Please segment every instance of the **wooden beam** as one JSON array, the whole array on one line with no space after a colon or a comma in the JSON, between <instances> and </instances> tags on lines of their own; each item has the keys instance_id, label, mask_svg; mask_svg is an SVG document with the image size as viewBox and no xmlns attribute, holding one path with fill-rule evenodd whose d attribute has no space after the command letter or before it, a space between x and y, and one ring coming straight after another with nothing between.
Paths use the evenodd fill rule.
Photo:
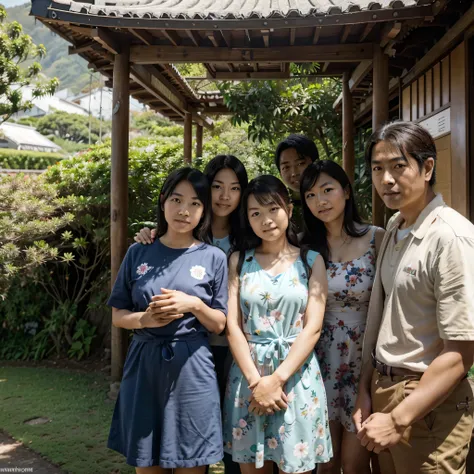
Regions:
<instances>
[{"instance_id":1,"label":"wooden beam","mask_svg":"<svg viewBox=\"0 0 474 474\"><path fill-rule=\"evenodd\" d=\"M197 125L196 128L196 156L197 158L202 157L203 153L203 128L201 125Z\"/></svg>"},{"instance_id":2,"label":"wooden beam","mask_svg":"<svg viewBox=\"0 0 474 474\"><path fill-rule=\"evenodd\" d=\"M246 44L250 47L252 46L252 35L250 30L246 29L244 30L245 34L245 40Z\"/></svg>"},{"instance_id":3,"label":"wooden beam","mask_svg":"<svg viewBox=\"0 0 474 474\"><path fill-rule=\"evenodd\" d=\"M356 114L354 118L354 122L360 125L359 121L360 121L362 117L372 110L373 102L373 95L369 95L367 99L360 104ZM399 82L397 77L393 77L389 83L389 101L398 96L398 88L399 90L398 82Z\"/></svg>"},{"instance_id":4,"label":"wooden beam","mask_svg":"<svg viewBox=\"0 0 474 474\"><path fill-rule=\"evenodd\" d=\"M161 30L161 33L175 46L180 46L182 42L181 38L177 32L173 30Z\"/></svg>"},{"instance_id":5,"label":"wooden beam","mask_svg":"<svg viewBox=\"0 0 474 474\"><path fill-rule=\"evenodd\" d=\"M350 92L353 92L367 75L373 67L373 60L365 60L360 62L356 69L354 71L348 82ZM343 94L341 93L333 104L333 108L337 108L341 103L343 98Z\"/></svg>"},{"instance_id":6,"label":"wooden beam","mask_svg":"<svg viewBox=\"0 0 474 474\"><path fill-rule=\"evenodd\" d=\"M472 72L472 56L468 56L468 41L464 41L451 52L451 90L456 92L451 97L451 190L451 206L465 217L469 217L469 195L470 191L469 174L470 155L469 146L469 66Z\"/></svg>"},{"instance_id":7,"label":"wooden beam","mask_svg":"<svg viewBox=\"0 0 474 474\"><path fill-rule=\"evenodd\" d=\"M101 28L94 28L91 33L91 37L97 41L104 49L111 53L115 55L120 53L120 46L118 40L114 38L114 37L107 29ZM151 47L150 45L145 47Z\"/></svg>"},{"instance_id":8,"label":"wooden beam","mask_svg":"<svg viewBox=\"0 0 474 474\"><path fill-rule=\"evenodd\" d=\"M318 43L322 27L315 27L314 30L312 42L313 45L315 45Z\"/></svg>"},{"instance_id":9,"label":"wooden beam","mask_svg":"<svg viewBox=\"0 0 474 474\"><path fill-rule=\"evenodd\" d=\"M68 29L69 29L74 32L80 34L84 36L91 37L92 33L94 29L93 28L81 27L73 25L68 25Z\"/></svg>"},{"instance_id":10,"label":"wooden beam","mask_svg":"<svg viewBox=\"0 0 474 474\"><path fill-rule=\"evenodd\" d=\"M135 96L151 95L149 94L151 93L147 90L138 90L135 92L130 92Z\"/></svg>"},{"instance_id":11,"label":"wooden beam","mask_svg":"<svg viewBox=\"0 0 474 474\"><path fill-rule=\"evenodd\" d=\"M206 114L207 115L231 115L231 113L226 106L218 106L210 107L212 106L207 106L202 109L202 113Z\"/></svg>"},{"instance_id":12,"label":"wooden beam","mask_svg":"<svg viewBox=\"0 0 474 474\"><path fill-rule=\"evenodd\" d=\"M186 113L184 119L185 119L184 124L184 161L186 165L191 165L192 161L192 117L191 113Z\"/></svg>"},{"instance_id":13,"label":"wooden beam","mask_svg":"<svg viewBox=\"0 0 474 474\"><path fill-rule=\"evenodd\" d=\"M261 31L261 32L263 39L264 44L266 48L269 48L270 44L270 30L266 29L262 30Z\"/></svg>"},{"instance_id":14,"label":"wooden beam","mask_svg":"<svg viewBox=\"0 0 474 474\"><path fill-rule=\"evenodd\" d=\"M142 29L135 29L131 28L127 30L145 44L148 45L152 45L154 41L154 36L147 31Z\"/></svg>"},{"instance_id":15,"label":"wooden beam","mask_svg":"<svg viewBox=\"0 0 474 474\"><path fill-rule=\"evenodd\" d=\"M193 111L191 115L192 115L192 121L196 124L200 126L204 127L210 130L214 128L214 124L212 120L208 117L204 115L199 115L197 112Z\"/></svg>"},{"instance_id":16,"label":"wooden beam","mask_svg":"<svg viewBox=\"0 0 474 474\"><path fill-rule=\"evenodd\" d=\"M371 22L367 23L359 39L360 44L361 43L365 40L372 30L375 25L374 23L369 23Z\"/></svg>"},{"instance_id":17,"label":"wooden beam","mask_svg":"<svg viewBox=\"0 0 474 474\"><path fill-rule=\"evenodd\" d=\"M322 73L324 74L327 70L329 66L330 62L328 61L324 63L322 69Z\"/></svg>"},{"instance_id":18,"label":"wooden beam","mask_svg":"<svg viewBox=\"0 0 474 474\"><path fill-rule=\"evenodd\" d=\"M162 103L162 101L161 99L157 97L154 97L150 99L140 99L140 102L144 104ZM166 108L169 108L167 105Z\"/></svg>"},{"instance_id":19,"label":"wooden beam","mask_svg":"<svg viewBox=\"0 0 474 474\"><path fill-rule=\"evenodd\" d=\"M129 51L127 43L120 47L121 53L116 56L114 64L112 131L111 154L111 209L110 232L111 258L111 284L115 282L119 269L128 247L128 168L129 122ZM113 383L121 380L124 365L127 337L126 331L112 325L111 332L111 374Z\"/></svg>"},{"instance_id":20,"label":"wooden beam","mask_svg":"<svg viewBox=\"0 0 474 474\"><path fill-rule=\"evenodd\" d=\"M349 24L344 26L340 39L340 43L343 44L344 44L348 37L352 28L352 25Z\"/></svg>"},{"instance_id":21,"label":"wooden beam","mask_svg":"<svg viewBox=\"0 0 474 474\"><path fill-rule=\"evenodd\" d=\"M184 117L187 107L187 103L170 88L167 80L157 71L153 69L153 73L143 66L136 65L131 68L130 75L134 81L141 85L146 90L166 104L180 116Z\"/></svg>"},{"instance_id":22,"label":"wooden beam","mask_svg":"<svg viewBox=\"0 0 474 474\"><path fill-rule=\"evenodd\" d=\"M186 30L186 32L188 36L196 47L199 47L202 41L201 37L200 36L196 31L190 30Z\"/></svg>"},{"instance_id":23,"label":"wooden beam","mask_svg":"<svg viewBox=\"0 0 474 474\"><path fill-rule=\"evenodd\" d=\"M206 33L207 38L208 38L214 47L216 48L220 47L219 40L217 37L216 32L212 31Z\"/></svg>"},{"instance_id":24,"label":"wooden beam","mask_svg":"<svg viewBox=\"0 0 474 474\"><path fill-rule=\"evenodd\" d=\"M322 62L326 61L335 62L358 61L372 58L373 52L373 44L365 44L324 45L292 47L246 48L230 48L167 46L131 46L131 62L137 64L176 63L199 62L216 64L221 63L248 63L271 62L277 63L286 62Z\"/></svg>"},{"instance_id":25,"label":"wooden beam","mask_svg":"<svg viewBox=\"0 0 474 474\"><path fill-rule=\"evenodd\" d=\"M220 32L228 48L232 48L233 41L232 38L232 33L228 31L224 30L220 30Z\"/></svg>"},{"instance_id":26,"label":"wooden beam","mask_svg":"<svg viewBox=\"0 0 474 474\"><path fill-rule=\"evenodd\" d=\"M94 63L90 62L88 64L88 68L91 69L93 69L98 72L107 72L113 70L113 64L106 64L102 66L99 66Z\"/></svg>"},{"instance_id":27,"label":"wooden beam","mask_svg":"<svg viewBox=\"0 0 474 474\"><path fill-rule=\"evenodd\" d=\"M313 74L303 75L291 75L289 68L285 66L281 67L279 71L244 71L224 72L219 71L213 75L207 73L206 77L194 77L191 79L200 80L218 81L221 80L237 80L241 81L250 80L270 80L287 79L292 77L296 78L300 77L309 79L319 77L341 77L344 71L325 73L319 71ZM285 69L284 71L280 70Z\"/></svg>"},{"instance_id":28,"label":"wooden beam","mask_svg":"<svg viewBox=\"0 0 474 474\"><path fill-rule=\"evenodd\" d=\"M296 34L296 29L294 28L290 28L290 37L289 42L290 46L294 46L295 42Z\"/></svg>"},{"instance_id":29,"label":"wooden beam","mask_svg":"<svg viewBox=\"0 0 474 474\"><path fill-rule=\"evenodd\" d=\"M351 91L349 85L350 77L349 73L344 73L343 78L343 125L342 129L343 141L342 143L343 147L343 167L351 183L354 184L355 170L355 157L354 134L354 123L353 104Z\"/></svg>"},{"instance_id":30,"label":"wooden beam","mask_svg":"<svg viewBox=\"0 0 474 474\"><path fill-rule=\"evenodd\" d=\"M390 23L389 23L382 29L380 46L383 48L384 47L391 41L395 39L399 34L401 31L402 27L402 23L400 22L392 22Z\"/></svg>"},{"instance_id":31,"label":"wooden beam","mask_svg":"<svg viewBox=\"0 0 474 474\"><path fill-rule=\"evenodd\" d=\"M372 120L372 130L375 131L389 119L389 112L388 108L389 100L389 87L388 64L388 58L383 52L380 46L374 47L373 66L373 97ZM383 202L373 186L372 189L372 221L374 225L381 227L385 227L385 208Z\"/></svg>"},{"instance_id":32,"label":"wooden beam","mask_svg":"<svg viewBox=\"0 0 474 474\"><path fill-rule=\"evenodd\" d=\"M416 64L402 79L403 85L407 85L408 84L441 58L464 34L465 30L474 22L474 4L467 11L447 32Z\"/></svg>"},{"instance_id":33,"label":"wooden beam","mask_svg":"<svg viewBox=\"0 0 474 474\"><path fill-rule=\"evenodd\" d=\"M69 46L68 49L68 53L69 55L78 54L91 50L97 44L95 40L91 40L83 43L81 43L75 46Z\"/></svg>"}]
</instances>

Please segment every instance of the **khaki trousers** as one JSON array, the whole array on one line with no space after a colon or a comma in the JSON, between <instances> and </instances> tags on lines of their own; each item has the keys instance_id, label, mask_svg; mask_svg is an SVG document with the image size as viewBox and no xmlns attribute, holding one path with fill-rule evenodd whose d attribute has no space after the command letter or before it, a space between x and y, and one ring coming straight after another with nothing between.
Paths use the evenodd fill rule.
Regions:
<instances>
[{"instance_id":1,"label":"khaki trousers","mask_svg":"<svg viewBox=\"0 0 474 474\"><path fill-rule=\"evenodd\" d=\"M474 406L472 389L468 380L464 378L444 402L428 414L424 419L420 420L407 429L401 442L387 451L380 453L379 458L382 474L413 474L424 473L447 474L462 474L466 472L466 461L473 428L473 418ZM418 385L420 379L409 376L384 376L374 370L371 389L373 412L389 413L411 393Z\"/></svg>"}]
</instances>

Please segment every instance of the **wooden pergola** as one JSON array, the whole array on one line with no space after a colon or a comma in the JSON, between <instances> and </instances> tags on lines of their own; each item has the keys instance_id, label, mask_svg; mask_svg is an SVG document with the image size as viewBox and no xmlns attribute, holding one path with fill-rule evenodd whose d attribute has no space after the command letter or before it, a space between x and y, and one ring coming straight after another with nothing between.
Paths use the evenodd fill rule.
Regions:
<instances>
[{"instance_id":1,"label":"wooden pergola","mask_svg":"<svg viewBox=\"0 0 474 474\"><path fill-rule=\"evenodd\" d=\"M111 267L114 280L127 247L129 95L175 121L184 123L185 160L191 163L192 145L192 123L196 124L197 155L202 151L202 127L213 127L209 115L228 112L218 92L197 94L172 65L178 63L203 63L207 80L258 80L291 78L290 63L318 62L322 66L316 76L340 76L343 80L343 92L335 105L343 110L343 165L353 180L354 173L354 123L371 113L370 123L374 129L389 119L394 89L398 92L400 77L415 66L416 62L459 18L468 8L470 2L442 0L331 0L257 0L250 2L243 0L83 0L33 0L31 13L57 34L71 43L70 53L78 54L87 60L91 68L107 76L113 88L111 213ZM125 354L126 340L121 330L112 327L112 377L120 380ZM381 201L373 194L373 222L383 226L384 213Z\"/></svg>"}]
</instances>

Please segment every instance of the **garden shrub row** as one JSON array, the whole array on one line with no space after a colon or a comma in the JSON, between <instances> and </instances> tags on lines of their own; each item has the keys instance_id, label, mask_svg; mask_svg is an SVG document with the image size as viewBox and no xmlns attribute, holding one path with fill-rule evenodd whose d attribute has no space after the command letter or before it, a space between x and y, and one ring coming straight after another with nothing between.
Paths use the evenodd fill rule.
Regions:
<instances>
[{"instance_id":1,"label":"garden shrub row","mask_svg":"<svg viewBox=\"0 0 474 474\"><path fill-rule=\"evenodd\" d=\"M61 154L22 150L8 149L0 149L0 169L22 169L39 170L46 169L60 161L63 157Z\"/></svg>"}]
</instances>

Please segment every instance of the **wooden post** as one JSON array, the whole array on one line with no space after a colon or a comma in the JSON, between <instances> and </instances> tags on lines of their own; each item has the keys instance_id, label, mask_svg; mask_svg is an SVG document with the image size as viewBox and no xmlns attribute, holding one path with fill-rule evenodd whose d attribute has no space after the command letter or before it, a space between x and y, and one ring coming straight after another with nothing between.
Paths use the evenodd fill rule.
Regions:
<instances>
[{"instance_id":1,"label":"wooden post","mask_svg":"<svg viewBox=\"0 0 474 474\"><path fill-rule=\"evenodd\" d=\"M389 120L389 86L388 63L388 56L384 54L379 45L374 46L373 71L373 98L372 121L373 132ZM385 208L383 202L376 191L374 186L372 189L372 221L374 225L384 227L385 223L384 220Z\"/></svg>"},{"instance_id":2,"label":"wooden post","mask_svg":"<svg viewBox=\"0 0 474 474\"><path fill-rule=\"evenodd\" d=\"M197 125L196 128L196 157L202 157L203 151L203 126L201 125Z\"/></svg>"},{"instance_id":3,"label":"wooden post","mask_svg":"<svg viewBox=\"0 0 474 474\"><path fill-rule=\"evenodd\" d=\"M111 219L110 223L111 249L111 283L114 283L127 248L128 204L128 163L129 127L129 44L123 44L120 54L115 54L113 72L113 101L111 159ZM111 335L111 373L113 383L121 380L125 358L127 335L125 330L112 326Z\"/></svg>"},{"instance_id":4,"label":"wooden post","mask_svg":"<svg viewBox=\"0 0 474 474\"><path fill-rule=\"evenodd\" d=\"M354 137L353 103L349 83L350 76L348 72L345 72L343 76L343 145L343 167L352 185L354 181L355 171L355 160Z\"/></svg>"},{"instance_id":5,"label":"wooden post","mask_svg":"<svg viewBox=\"0 0 474 474\"><path fill-rule=\"evenodd\" d=\"M191 113L185 113L184 130L184 159L185 165L191 166L192 160L192 117Z\"/></svg>"}]
</instances>

